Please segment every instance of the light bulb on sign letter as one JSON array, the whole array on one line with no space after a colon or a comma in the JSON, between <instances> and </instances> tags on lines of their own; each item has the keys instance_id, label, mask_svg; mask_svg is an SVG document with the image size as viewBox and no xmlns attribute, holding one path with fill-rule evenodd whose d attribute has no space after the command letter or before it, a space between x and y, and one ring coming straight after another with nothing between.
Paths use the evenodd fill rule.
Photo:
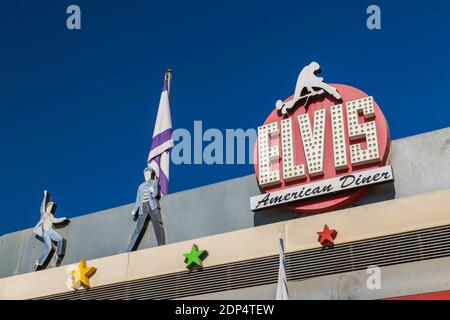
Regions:
<instances>
[{"instance_id":1,"label":"light bulb on sign letter","mask_svg":"<svg viewBox=\"0 0 450 320\"><path fill-rule=\"evenodd\" d=\"M331 107L332 121L332 131L333 143L334 161L336 170L342 170L348 168L347 154L346 149L347 147L345 133L345 129L343 113L343 108L342 104Z\"/></svg>"},{"instance_id":2,"label":"light bulb on sign letter","mask_svg":"<svg viewBox=\"0 0 450 320\"><path fill-rule=\"evenodd\" d=\"M259 177L259 183L261 187L269 186L281 183L280 171L279 169L271 170L271 163L277 161L278 163L280 156L279 145L271 146L270 143L271 138L277 137L279 134L278 122L274 122L269 124L258 127L258 155Z\"/></svg>"},{"instance_id":3,"label":"light bulb on sign letter","mask_svg":"<svg viewBox=\"0 0 450 320\"><path fill-rule=\"evenodd\" d=\"M314 129L311 128L310 120L308 114L302 114L298 116L298 121L300 128L304 149L304 153L307 159L308 171L311 176L315 176L323 174L324 147L325 133L325 123L326 109L322 109L314 112Z\"/></svg>"},{"instance_id":4,"label":"light bulb on sign letter","mask_svg":"<svg viewBox=\"0 0 450 320\"><path fill-rule=\"evenodd\" d=\"M375 119L364 123L359 123L359 115L362 114L366 120L368 119L375 118L375 112L373 102L373 97L368 97L362 99L350 101L346 103L349 137L351 140L355 140L365 138L367 146L367 148L363 150L360 143L350 145L351 157L351 161L354 166L358 166L370 163L381 161L379 150L377 131Z\"/></svg>"},{"instance_id":5,"label":"light bulb on sign letter","mask_svg":"<svg viewBox=\"0 0 450 320\"><path fill-rule=\"evenodd\" d=\"M292 122L291 118L288 118L281 121L282 133L281 132L282 146L283 174L283 179L286 181L291 181L306 177L306 172L304 164L299 165L295 165L295 155L293 143Z\"/></svg>"}]
</instances>

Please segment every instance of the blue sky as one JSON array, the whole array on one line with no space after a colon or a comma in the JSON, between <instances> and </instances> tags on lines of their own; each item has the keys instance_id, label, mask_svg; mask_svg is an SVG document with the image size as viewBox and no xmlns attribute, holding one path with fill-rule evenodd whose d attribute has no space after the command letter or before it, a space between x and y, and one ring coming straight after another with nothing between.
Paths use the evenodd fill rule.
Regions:
<instances>
[{"instance_id":1,"label":"blue sky","mask_svg":"<svg viewBox=\"0 0 450 320\"><path fill-rule=\"evenodd\" d=\"M38 1L8 0L0 4L0 147L2 152L0 172L0 234L34 226L39 216L39 206L44 188L50 190L58 204L58 215L73 217L133 202L147 156L165 68L172 67L174 72L171 102L173 127L193 130L193 120L203 120L203 128L255 128L262 123L273 108L275 100L292 93L299 70L312 60L318 61L328 82L352 85L374 96L386 115L394 139L446 127L450 125L450 111L447 94L450 77L448 26L449 3L445 1L346 1L220 1L42 0ZM171 192L179 191L253 173L252 165L171 165ZM382 30L373 31L366 29L366 7L377 3L382 9ZM66 28L66 7L71 4L79 5L82 12L82 30L70 31Z\"/></svg>"}]
</instances>

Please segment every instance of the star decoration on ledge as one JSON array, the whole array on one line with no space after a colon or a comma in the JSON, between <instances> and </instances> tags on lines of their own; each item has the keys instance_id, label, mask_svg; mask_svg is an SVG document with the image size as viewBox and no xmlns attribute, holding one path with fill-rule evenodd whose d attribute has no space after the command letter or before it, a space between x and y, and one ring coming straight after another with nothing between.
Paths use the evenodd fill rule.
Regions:
<instances>
[{"instance_id":1,"label":"star decoration on ledge","mask_svg":"<svg viewBox=\"0 0 450 320\"><path fill-rule=\"evenodd\" d=\"M197 245L193 244L190 252L182 254L185 258L185 262L186 266L187 269L191 269L195 266L200 267L202 267L202 261L205 257L207 253L206 250L199 250Z\"/></svg>"},{"instance_id":2,"label":"star decoration on ledge","mask_svg":"<svg viewBox=\"0 0 450 320\"><path fill-rule=\"evenodd\" d=\"M82 287L86 289L90 289L90 278L94 275L97 270L95 267L87 267L87 262L83 259L81 259L79 265L74 268L70 271L71 279L71 285L70 287L76 290L80 289Z\"/></svg>"},{"instance_id":3,"label":"star decoration on ledge","mask_svg":"<svg viewBox=\"0 0 450 320\"><path fill-rule=\"evenodd\" d=\"M319 235L319 239L318 240L319 242L323 247L328 246L332 246L334 245L334 241L337 236L337 231L333 229L329 229L328 225L325 224L323 230L316 233Z\"/></svg>"}]
</instances>

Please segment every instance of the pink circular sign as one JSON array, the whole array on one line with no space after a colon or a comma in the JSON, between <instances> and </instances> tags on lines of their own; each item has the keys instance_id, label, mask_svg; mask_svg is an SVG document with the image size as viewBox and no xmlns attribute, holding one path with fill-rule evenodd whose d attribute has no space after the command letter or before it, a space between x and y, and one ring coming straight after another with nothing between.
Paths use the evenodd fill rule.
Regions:
<instances>
[{"instance_id":1,"label":"pink circular sign","mask_svg":"<svg viewBox=\"0 0 450 320\"><path fill-rule=\"evenodd\" d=\"M344 137L347 147L345 151L349 160L348 167L338 171L335 166L333 145L331 107L341 103L344 107L350 101L366 98L367 94L360 90L350 86L338 84L330 84L337 89L343 100L338 102L328 98L309 104L306 108L300 107L288 116L280 115L277 109L273 110L263 124L278 122L278 127L281 128L281 120L292 117L292 133L294 154L296 165L308 163L304 151L300 128L296 119L300 115L307 113L312 125L314 121L314 111L326 109L325 124L325 135L323 161L323 174L312 176L308 173L301 179L290 181L285 181L281 173L281 182L269 187L261 188L265 192L272 192L336 177L365 170L384 166L388 160L390 148L390 138L388 124L378 104L373 100L375 115L369 120L365 119L363 115L359 116L358 123L375 120L380 161L368 164L355 166L350 162L350 145L360 143L362 151L368 146L365 138L350 140L348 133L347 109L343 107L344 123ZM309 213L318 213L330 211L345 207L359 198L367 191L368 187L354 189L297 201L285 205L296 212ZM258 140L254 150L254 165L256 176L259 182L258 149ZM272 169L281 170L283 163L283 158L281 157L276 163L272 163ZM271 140L271 145L279 145L281 155L283 151L279 137ZM284 101L289 101L292 97Z\"/></svg>"}]
</instances>

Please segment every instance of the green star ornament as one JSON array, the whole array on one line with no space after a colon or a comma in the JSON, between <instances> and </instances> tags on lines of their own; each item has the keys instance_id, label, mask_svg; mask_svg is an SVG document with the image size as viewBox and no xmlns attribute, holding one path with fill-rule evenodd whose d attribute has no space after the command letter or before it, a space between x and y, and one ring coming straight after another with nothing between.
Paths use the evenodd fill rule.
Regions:
<instances>
[{"instance_id":1,"label":"green star ornament","mask_svg":"<svg viewBox=\"0 0 450 320\"><path fill-rule=\"evenodd\" d=\"M200 267L202 267L202 261L205 256L206 252L206 250L199 250L197 246L198 245L193 244L192 247L191 251L182 255L185 257L186 269L190 269L196 265Z\"/></svg>"}]
</instances>

